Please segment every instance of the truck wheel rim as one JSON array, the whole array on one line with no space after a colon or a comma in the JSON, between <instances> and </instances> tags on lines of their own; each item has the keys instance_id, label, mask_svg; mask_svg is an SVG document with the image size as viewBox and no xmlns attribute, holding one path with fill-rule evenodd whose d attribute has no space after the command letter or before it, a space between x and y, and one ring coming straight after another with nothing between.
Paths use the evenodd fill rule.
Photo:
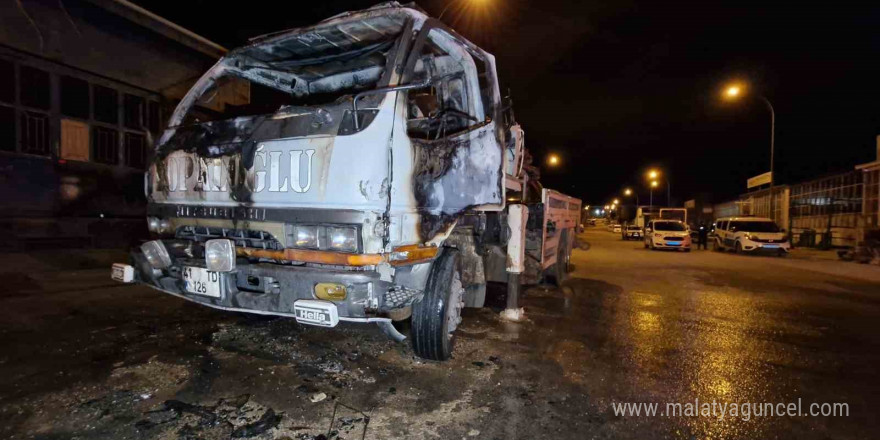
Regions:
<instances>
[{"instance_id":1,"label":"truck wheel rim","mask_svg":"<svg viewBox=\"0 0 880 440\"><path fill-rule=\"evenodd\" d=\"M454 274L450 289L449 299L446 316L447 322L447 328L450 338L462 320L461 316L461 312L464 306L464 289L461 282L460 275L457 270Z\"/></svg>"}]
</instances>

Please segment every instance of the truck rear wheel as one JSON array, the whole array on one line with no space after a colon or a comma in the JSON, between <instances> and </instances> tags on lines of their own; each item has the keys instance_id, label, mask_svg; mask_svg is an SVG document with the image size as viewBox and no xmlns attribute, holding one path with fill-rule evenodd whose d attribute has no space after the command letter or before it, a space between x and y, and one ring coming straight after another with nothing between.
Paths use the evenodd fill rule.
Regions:
<instances>
[{"instance_id":1,"label":"truck rear wheel","mask_svg":"<svg viewBox=\"0 0 880 440\"><path fill-rule=\"evenodd\" d=\"M421 300L413 304L411 335L413 350L421 358L440 361L450 359L454 344L454 332L461 321L461 311L464 306L464 289L461 282L459 267L459 255L457 250L450 248L446 248L438 259L433 264L424 294Z\"/></svg>"},{"instance_id":2,"label":"truck rear wheel","mask_svg":"<svg viewBox=\"0 0 880 440\"><path fill-rule=\"evenodd\" d=\"M548 283L559 287L565 280L569 271L570 265L570 250L568 236L568 229L561 231L558 245L557 246L556 263L545 270L545 278Z\"/></svg>"}]
</instances>

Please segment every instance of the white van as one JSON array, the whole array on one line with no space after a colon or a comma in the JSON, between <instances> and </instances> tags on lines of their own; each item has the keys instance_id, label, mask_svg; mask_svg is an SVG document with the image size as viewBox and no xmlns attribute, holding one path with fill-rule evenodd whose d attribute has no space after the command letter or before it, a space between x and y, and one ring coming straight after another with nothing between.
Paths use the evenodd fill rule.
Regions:
<instances>
[{"instance_id":1,"label":"white van","mask_svg":"<svg viewBox=\"0 0 880 440\"><path fill-rule=\"evenodd\" d=\"M770 218L756 217L728 217L716 219L714 249L718 251L733 250L737 253L750 252L772 252L782 257L790 251L790 245L785 236L785 230L779 228Z\"/></svg>"}]
</instances>

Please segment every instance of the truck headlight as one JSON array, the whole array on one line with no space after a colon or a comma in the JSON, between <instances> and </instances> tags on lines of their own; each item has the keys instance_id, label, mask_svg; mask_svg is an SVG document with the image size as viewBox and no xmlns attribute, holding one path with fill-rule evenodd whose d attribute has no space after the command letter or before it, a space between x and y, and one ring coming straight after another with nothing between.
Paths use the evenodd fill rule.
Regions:
<instances>
[{"instance_id":1,"label":"truck headlight","mask_svg":"<svg viewBox=\"0 0 880 440\"><path fill-rule=\"evenodd\" d=\"M155 217L148 217L147 220L148 226L148 230L151 232L158 232L160 223L159 219Z\"/></svg>"},{"instance_id":2,"label":"truck headlight","mask_svg":"<svg viewBox=\"0 0 880 440\"><path fill-rule=\"evenodd\" d=\"M205 252L206 267L208 271L217 272L229 272L234 270L236 266L236 253L233 241L226 239L214 239L206 241Z\"/></svg>"},{"instance_id":3,"label":"truck headlight","mask_svg":"<svg viewBox=\"0 0 880 440\"><path fill-rule=\"evenodd\" d=\"M356 252L358 247L357 244L357 228L347 227L327 227L328 247L331 250L335 250L349 252Z\"/></svg>"},{"instance_id":4,"label":"truck headlight","mask_svg":"<svg viewBox=\"0 0 880 440\"><path fill-rule=\"evenodd\" d=\"M294 228L293 238L295 247L310 248L318 248L318 226L312 226L296 225Z\"/></svg>"},{"instance_id":5,"label":"truck headlight","mask_svg":"<svg viewBox=\"0 0 880 440\"><path fill-rule=\"evenodd\" d=\"M146 242L141 245L141 251L152 267L159 269L163 269L168 267L172 264L170 256L166 248L160 239Z\"/></svg>"}]
</instances>

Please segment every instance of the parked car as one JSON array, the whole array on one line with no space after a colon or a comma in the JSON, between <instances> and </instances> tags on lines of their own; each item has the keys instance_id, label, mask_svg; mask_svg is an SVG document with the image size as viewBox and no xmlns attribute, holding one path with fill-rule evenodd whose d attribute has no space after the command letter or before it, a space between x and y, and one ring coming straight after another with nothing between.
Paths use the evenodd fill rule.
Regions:
<instances>
[{"instance_id":1,"label":"parked car","mask_svg":"<svg viewBox=\"0 0 880 440\"><path fill-rule=\"evenodd\" d=\"M622 232L622 240L628 240L632 239L637 240L641 239L643 235L642 230L638 225L632 224L626 226Z\"/></svg>"},{"instance_id":2,"label":"parked car","mask_svg":"<svg viewBox=\"0 0 880 440\"><path fill-rule=\"evenodd\" d=\"M589 223L591 227L592 226L596 226L596 219L590 219Z\"/></svg>"},{"instance_id":3,"label":"parked car","mask_svg":"<svg viewBox=\"0 0 880 440\"><path fill-rule=\"evenodd\" d=\"M714 249L719 251L732 250L737 253L750 252L756 252L773 253L780 256L786 255L790 250L790 244L785 235L785 230L779 228L770 218L756 217L728 217L716 220L715 239L713 243Z\"/></svg>"},{"instance_id":4,"label":"parked car","mask_svg":"<svg viewBox=\"0 0 880 440\"><path fill-rule=\"evenodd\" d=\"M622 229L622 225L618 224L612 224L611 227L612 232L617 233L621 233Z\"/></svg>"},{"instance_id":5,"label":"parked car","mask_svg":"<svg viewBox=\"0 0 880 440\"><path fill-rule=\"evenodd\" d=\"M692 241L686 224L678 220L652 220L645 230L645 237L644 244L645 248L656 249L671 249L690 251Z\"/></svg>"}]
</instances>

